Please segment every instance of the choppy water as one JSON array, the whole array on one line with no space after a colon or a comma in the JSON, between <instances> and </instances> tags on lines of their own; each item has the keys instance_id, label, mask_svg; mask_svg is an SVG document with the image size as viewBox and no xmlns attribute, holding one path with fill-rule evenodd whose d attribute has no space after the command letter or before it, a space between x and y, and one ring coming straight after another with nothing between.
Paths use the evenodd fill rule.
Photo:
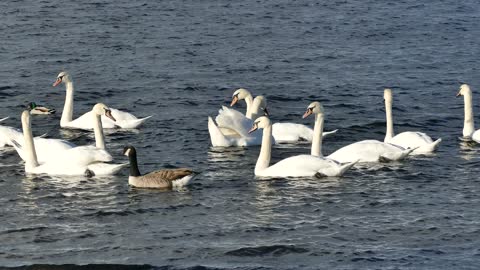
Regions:
<instances>
[{"instance_id":1,"label":"choppy water","mask_svg":"<svg viewBox=\"0 0 480 270\"><path fill-rule=\"evenodd\" d=\"M64 68L71 73L76 87L75 116L88 110L98 101L143 116L155 114L139 131L120 131L107 135L107 145L117 161L127 161L120 153L125 144L137 146L142 172L169 166L189 166L203 172L192 187L177 191L140 190L127 187L127 169L117 176L88 179L84 178L26 177L18 157L11 149L1 150L0 206L0 266L15 266L41 264L145 264L163 269L265 269L477 269L480 262L480 212L479 147L459 141L463 124L463 100L453 98L461 82L472 85L476 112L480 111L479 51L480 5L477 1L445 1L423 4L417 1L159 1L19 1L0 1L0 117L11 116L4 124L20 127L19 118L23 106L29 101L51 105L61 112L65 95L63 87L50 87L58 73ZM363 139L384 139L383 87L392 87L395 92L394 112L396 131L421 130L444 140L435 156L411 158L403 162L352 170L342 178L259 181L252 173L259 148L210 149L206 117L214 116L221 105L227 103L234 89L247 86L255 95L266 94L273 120L312 124L299 118L312 100L321 100L327 113L326 130L341 129L336 135L325 140L324 152L329 153L341 146ZM93 143L92 133L59 130L60 113L52 117L34 117L33 122L34 133L71 139L78 144ZM273 148L274 161L296 154L308 153L308 145L281 146Z\"/></svg>"}]
</instances>

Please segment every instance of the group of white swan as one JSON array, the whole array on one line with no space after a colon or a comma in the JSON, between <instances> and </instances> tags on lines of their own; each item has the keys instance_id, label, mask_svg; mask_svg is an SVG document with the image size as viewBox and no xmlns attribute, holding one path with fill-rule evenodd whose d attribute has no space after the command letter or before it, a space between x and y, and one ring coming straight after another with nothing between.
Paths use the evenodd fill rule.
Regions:
<instances>
[{"instance_id":1,"label":"group of white swan","mask_svg":"<svg viewBox=\"0 0 480 270\"><path fill-rule=\"evenodd\" d=\"M32 112L32 110L38 109L35 103L29 105L29 111L23 111L21 115L22 132L15 128L6 126L0 125L0 147L8 145L13 146L20 157L25 163L25 173L32 174L65 175L69 176L76 175L111 175L117 173L129 163L114 164L112 156L107 152L103 129L120 127L129 129L138 127L151 116L139 119L132 114L113 109L100 102L94 105L92 110L73 120L73 83L70 76L67 72L61 72L52 86L56 86L63 82L66 86L66 100L60 123L61 128L94 130L96 145L78 146L66 140L38 137L34 138L32 132L32 114L48 114L46 108L40 108L40 112ZM159 170L142 176L139 172L136 157L136 152L133 146L127 146L123 154L129 157L131 169L130 168L129 184L136 187L157 188L169 188L182 186L188 184L197 174L191 170L187 168ZM9 117L0 119L1 123Z\"/></svg>"},{"instance_id":2,"label":"group of white swan","mask_svg":"<svg viewBox=\"0 0 480 270\"><path fill-rule=\"evenodd\" d=\"M306 126L293 123L280 123L272 124L268 116L265 97L259 95L254 99L249 91L242 88L233 93L231 107L243 98L247 104L246 116L235 110L223 106L216 118L216 124L210 116L208 120L208 126L212 146L245 146L261 144L260 153L255 168L255 176L274 177L325 176L340 176L357 162L380 162L401 160L410 154L425 154L432 153L441 141L441 139L434 141L425 133L409 131L394 136L392 110L392 91L388 89L383 90L386 110L387 128L384 142L376 140L365 140L353 143L339 149L326 157L322 153L322 138L326 135L323 131L324 121L324 107L318 102L314 102L309 105L303 119L312 114L316 116L313 130ZM284 159L270 167L272 144L280 142L296 142L302 140L311 141L311 155L300 155ZM263 129L263 135L255 131L259 128ZM334 130L331 134L338 130Z\"/></svg>"},{"instance_id":3,"label":"group of white swan","mask_svg":"<svg viewBox=\"0 0 480 270\"><path fill-rule=\"evenodd\" d=\"M414 131L408 131L395 135L392 112L393 95L391 89L385 89L384 94L386 117L386 134L383 142L376 140L364 140L347 145L326 156L322 155L322 142L324 136L338 131L323 132L324 122L324 109L320 102L311 102L302 118L315 115L314 128L294 123L272 123L268 116L266 97L262 96L253 97L248 90L241 88L234 92L230 106L233 106L241 100L245 100L247 107L246 115L223 105L214 121L208 117L208 128L212 146L219 147L261 145L259 156L254 169L255 176L270 177L340 176L358 162L380 162L401 160L410 154L426 154L434 152L442 139L434 141L425 133ZM16 128L0 125L0 147L10 145L14 147L20 157L25 163L25 172L33 174L72 175L106 175L115 174L128 163L114 164L112 156L107 152L103 128L136 128L152 116L140 119L129 113L113 109L102 103L97 103L91 110L73 121L73 97L74 91L72 79L67 72L60 72L53 86L64 83L66 87L66 99L60 123L61 128L93 129L95 137L95 145L78 146L66 140L46 138L42 135L34 138L32 132L32 114L48 114L48 108L41 107L37 113L30 112L38 107L35 103L30 104L30 111L24 111L21 115L22 132ZM187 185L197 175L193 170L185 168L161 170L141 175L138 167L136 149L132 146L125 146L123 154L129 158L130 167L129 184L136 187L169 188ZM310 155L306 154L289 157L270 166L272 145L276 143L294 143L300 141L307 141L312 143ZM462 84L457 96L464 96L465 117L463 132L464 137L480 143L480 130L474 130L472 99L472 93L468 85ZM262 133L256 129L263 129Z\"/></svg>"}]
</instances>

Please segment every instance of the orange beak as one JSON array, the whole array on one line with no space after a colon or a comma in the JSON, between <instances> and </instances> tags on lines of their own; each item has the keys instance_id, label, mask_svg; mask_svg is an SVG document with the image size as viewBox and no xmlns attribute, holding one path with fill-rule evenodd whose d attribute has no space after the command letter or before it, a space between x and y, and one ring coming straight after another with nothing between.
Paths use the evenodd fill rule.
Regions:
<instances>
[{"instance_id":1,"label":"orange beak","mask_svg":"<svg viewBox=\"0 0 480 270\"><path fill-rule=\"evenodd\" d=\"M258 129L257 125L255 123L250 130L249 129L248 134L252 133L253 132Z\"/></svg>"},{"instance_id":2,"label":"orange beak","mask_svg":"<svg viewBox=\"0 0 480 270\"><path fill-rule=\"evenodd\" d=\"M116 122L116 119L112 116L111 111L112 110L106 110L105 115L109 118L115 122Z\"/></svg>"},{"instance_id":3,"label":"orange beak","mask_svg":"<svg viewBox=\"0 0 480 270\"><path fill-rule=\"evenodd\" d=\"M232 107L234 105L238 102L238 97L237 96L233 96L230 106Z\"/></svg>"},{"instance_id":4,"label":"orange beak","mask_svg":"<svg viewBox=\"0 0 480 270\"><path fill-rule=\"evenodd\" d=\"M312 109L307 109L307 110L303 115L302 117L303 119L307 117L312 114Z\"/></svg>"},{"instance_id":5,"label":"orange beak","mask_svg":"<svg viewBox=\"0 0 480 270\"><path fill-rule=\"evenodd\" d=\"M53 87L55 87L61 83L62 81L62 79L61 78L57 78L55 82L53 83Z\"/></svg>"},{"instance_id":6,"label":"orange beak","mask_svg":"<svg viewBox=\"0 0 480 270\"><path fill-rule=\"evenodd\" d=\"M461 96L461 92L460 91L456 94L456 98L457 97Z\"/></svg>"}]
</instances>

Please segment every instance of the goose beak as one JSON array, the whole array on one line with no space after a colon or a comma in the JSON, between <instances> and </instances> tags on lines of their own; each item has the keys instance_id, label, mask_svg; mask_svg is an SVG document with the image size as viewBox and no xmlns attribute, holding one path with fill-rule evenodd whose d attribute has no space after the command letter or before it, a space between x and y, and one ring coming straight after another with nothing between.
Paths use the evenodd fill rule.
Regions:
<instances>
[{"instance_id":1,"label":"goose beak","mask_svg":"<svg viewBox=\"0 0 480 270\"><path fill-rule=\"evenodd\" d=\"M232 107L233 106L238 102L238 97L237 96L233 96L232 99L230 106Z\"/></svg>"},{"instance_id":2,"label":"goose beak","mask_svg":"<svg viewBox=\"0 0 480 270\"><path fill-rule=\"evenodd\" d=\"M268 112L267 108L263 108L263 109L265 116L269 116L269 112Z\"/></svg>"},{"instance_id":3,"label":"goose beak","mask_svg":"<svg viewBox=\"0 0 480 270\"><path fill-rule=\"evenodd\" d=\"M105 116L106 116L115 122L116 122L116 119L112 116L111 111L112 110L106 110L105 112Z\"/></svg>"},{"instance_id":4,"label":"goose beak","mask_svg":"<svg viewBox=\"0 0 480 270\"><path fill-rule=\"evenodd\" d=\"M310 115L312 114L312 109L310 108L308 108L306 112L303 114L302 118L304 119Z\"/></svg>"},{"instance_id":5,"label":"goose beak","mask_svg":"<svg viewBox=\"0 0 480 270\"><path fill-rule=\"evenodd\" d=\"M248 134L252 133L253 132L258 129L257 124L254 123L254 124L250 130L249 129Z\"/></svg>"},{"instance_id":6,"label":"goose beak","mask_svg":"<svg viewBox=\"0 0 480 270\"><path fill-rule=\"evenodd\" d=\"M53 83L53 87L55 87L61 83L62 81L62 79L61 78L57 78L55 82Z\"/></svg>"}]
</instances>

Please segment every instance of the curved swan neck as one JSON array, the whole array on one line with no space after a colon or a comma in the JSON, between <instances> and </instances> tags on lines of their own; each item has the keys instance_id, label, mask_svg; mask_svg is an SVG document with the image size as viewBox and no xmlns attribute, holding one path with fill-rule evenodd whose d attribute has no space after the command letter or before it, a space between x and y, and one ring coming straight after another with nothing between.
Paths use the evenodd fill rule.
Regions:
<instances>
[{"instance_id":1,"label":"curved swan neck","mask_svg":"<svg viewBox=\"0 0 480 270\"><path fill-rule=\"evenodd\" d=\"M61 126L64 126L73 120L73 111L74 91L73 82L69 81L71 82L65 82L66 88L66 97L64 107L61 118L60 122Z\"/></svg>"},{"instance_id":2,"label":"curved swan neck","mask_svg":"<svg viewBox=\"0 0 480 270\"><path fill-rule=\"evenodd\" d=\"M26 158L25 167L28 168L34 168L38 166L39 166L35 149L33 136L31 128L30 116L26 116L22 115L22 126L24 138L24 145L26 153Z\"/></svg>"},{"instance_id":3,"label":"curved swan neck","mask_svg":"<svg viewBox=\"0 0 480 270\"><path fill-rule=\"evenodd\" d=\"M313 136L311 151L311 155L315 156L322 157L322 141L324 122L324 118L323 114L316 114L315 116L315 120Z\"/></svg>"},{"instance_id":4,"label":"curved swan neck","mask_svg":"<svg viewBox=\"0 0 480 270\"><path fill-rule=\"evenodd\" d=\"M141 176L141 174L138 168L137 160L137 156L135 151L131 153L130 153L129 157L130 167L130 176L132 176L136 177Z\"/></svg>"},{"instance_id":5,"label":"curved swan neck","mask_svg":"<svg viewBox=\"0 0 480 270\"><path fill-rule=\"evenodd\" d=\"M472 95L470 91L468 91L464 96L464 121L463 136L468 137L472 135L475 130L474 125L473 111L472 104Z\"/></svg>"},{"instance_id":6,"label":"curved swan neck","mask_svg":"<svg viewBox=\"0 0 480 270\"><path fill-rule=\"evenodd\" d=\"M384 142L388 142L390 140L394 137L393 118L392 111L392 100L389 100L385 99L385 103L386 119L386 123L387 127L386 128L386 132L384 140Z\"/></svg>"},{"instance_id":7,"label":"curved swan neck","mask_svg":"<svg viewBox=\"0 0 480 270\"><path fill-rule=\"evenodd\" d=\"M103 128L101 120L101 116L94 113L92 113L94 123L93 128L94 126L94 133L95 137L96 147L102 149L106 149L105 139L103 131Z\"/></svg>"},{"instance_id":8,"label":"curved swan neck","mask_svg":"<svg viewBox=\"0 0 480 270\"><path fill-rule=\"evenodd\" d=\"M262 170L268 168L270 163L271 155L272 139L272 126L270 125L266 127L263 129L262 142L260 152L255 168L255 174L256 174Z\"/></svg>"},{"instance_id":9,"label":"curved swan neck","mask_svg":"<svg viewBox=\"0 0 480 270\"><path fill-rule=\"evenodd\" d=\"M246 105L247 107L246 114L245 114L248 119L252 119L253 111L252 112L253 108L252 106L253 101L253 97L250 93L245 99Z\"/></svg>"}]
</instances>

